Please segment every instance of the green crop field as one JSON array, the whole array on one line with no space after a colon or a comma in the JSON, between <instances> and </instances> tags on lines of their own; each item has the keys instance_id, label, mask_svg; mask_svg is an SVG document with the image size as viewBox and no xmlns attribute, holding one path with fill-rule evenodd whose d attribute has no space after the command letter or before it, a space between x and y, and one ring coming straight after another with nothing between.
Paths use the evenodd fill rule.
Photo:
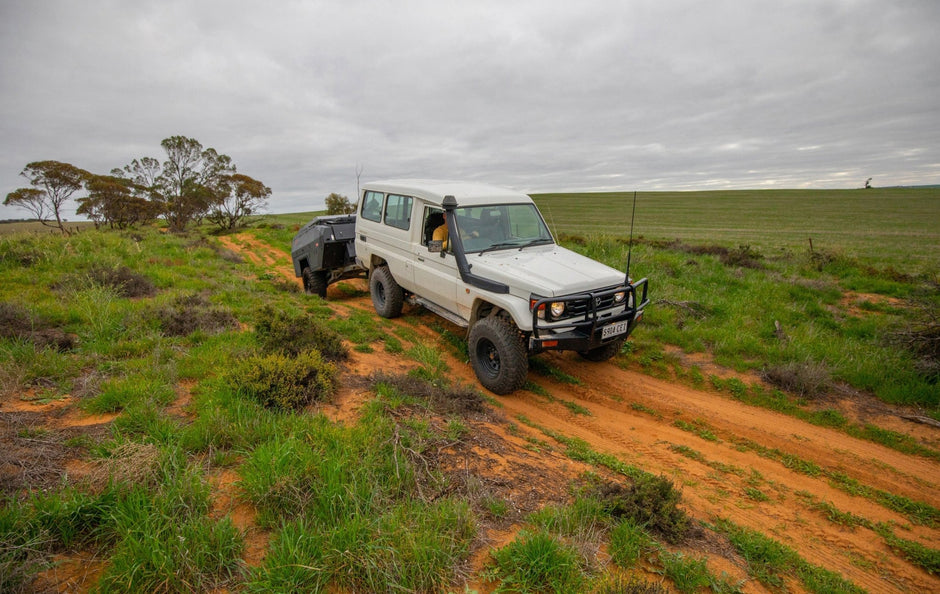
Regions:
<instances>
[{"instance_id":1,"label":"green crop field","mask_svg":"<svg viewBox=\"0 0 940 594\"><path fill-rule=\"evenodd\" d=\"M634 235L650 239L680 239L686 242L715 244L733 247L748 245L766 254L782 249L808 251L812 240L814 248L869 260L874 263L914 273L940 270L940 188L876 188L867 190L770 190L683 192L638 192ZM557 234L599 235L629 236L633 192L614 193L538 194L532 196Z\"/></svg>"}]
</instances>

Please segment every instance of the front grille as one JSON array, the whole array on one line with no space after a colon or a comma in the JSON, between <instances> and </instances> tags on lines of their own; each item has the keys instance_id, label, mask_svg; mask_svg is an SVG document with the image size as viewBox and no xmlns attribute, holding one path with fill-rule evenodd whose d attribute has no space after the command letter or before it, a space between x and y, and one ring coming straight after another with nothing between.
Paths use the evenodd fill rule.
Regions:
<instances>
[{"instance_id":1,"label":"front grille","mask_svg":"<svg viewBox=\"0 0 940 594\"><path fill-rule=\"evenodd\" d=\"M583 317L590 311L589 299L570 301L566 303L566 317ZM614 306L614 295L610 295L594 297L595 310L600 311L610 308Z\"/></svg>"}]
</instances>

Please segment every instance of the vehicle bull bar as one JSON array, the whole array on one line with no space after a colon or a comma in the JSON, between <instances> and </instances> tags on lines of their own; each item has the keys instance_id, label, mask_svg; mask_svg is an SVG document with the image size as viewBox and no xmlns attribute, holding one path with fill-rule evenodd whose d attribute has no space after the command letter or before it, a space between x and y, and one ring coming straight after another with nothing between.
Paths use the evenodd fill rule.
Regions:
<instances>
[{"instance_id":1,"label":"vehicle bull bar","mask_svg":"<svg viewBox=\"0 0 940 594\"><path fill-rule=\"evenodd\" d=\"M588 351L613 340L628 337L642 317L644 308L650 303L647 294L647 277L633 283L600 290L557 297L531 297L530 302L532 317L532 333L529 340L529 350L534 353L546 350L565 350ZM566 303L566 314L570 303L584 303L584 311L574 315L551 318L551 303ZM601 314L612 308L620 307L615 302L611 305L614 295L621 292L625 293L623 302L626 306L623 312L601 318ZM603 328L610 327L620 330L615 324L626 322L626 331L619 331L605 338ZM558 327L570 329L566 331L547 334L548 331ZM544 319L538 315L543 312Z\"/></svg>"}]
</instances>

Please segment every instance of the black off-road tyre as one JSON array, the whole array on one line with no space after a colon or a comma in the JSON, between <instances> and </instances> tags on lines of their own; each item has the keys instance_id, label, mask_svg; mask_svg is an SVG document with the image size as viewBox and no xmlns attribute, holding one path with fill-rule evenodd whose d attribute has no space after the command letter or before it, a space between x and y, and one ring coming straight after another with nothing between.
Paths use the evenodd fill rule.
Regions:
<instances>
[{"instance_id":1,"label":"black off-road tyre","mask_svg":"<svg viewBox=\"0 0 940 594\"><path fill-rule=\"evenodd\" d=\"M585 359L595 362L603 362L609 360L620 352L626 339L618 339L591 350L585 351L579 351L579 355Z\"/></svg>"},{"instance_id":2,"label":"black off-road tyre","mask_svg":"<svg viewBox=\"0 0 940 594\"><path fill-rule=\"evenodd\" d=\"M468 344L471 364L477 377L482 385L493 393L500 395L510 394L524 385L527 379L528 367L527 351L516 327L509 321L489 316L475 323L470 330Z\"/></svg>"},{"instance_id":3,"label":"black off-road tyre","mask_svg":"<svg viewBox=\"0 0 940 594\"><path fill-rule=\"evenodd\" d=\"M309 267L304 269L303 274L303 283L306 294L317 295L324 299L326 298L328 282L325 271L312 271Z\"/></svg>"},{"instance_id":4,"label":"black off-road tyre","mask_svg":"<svg viewBox=\"0 0 940 594\"><path fill-rule=\"evenodd\" d=\"M370 277L370 291L373 304L376 311L380 316L387 318L394 318L400 315L403 307L404 299L404 294L403 290L394 279L387 266L382 266L374 269Z\"/></svg>"}]
</instances>

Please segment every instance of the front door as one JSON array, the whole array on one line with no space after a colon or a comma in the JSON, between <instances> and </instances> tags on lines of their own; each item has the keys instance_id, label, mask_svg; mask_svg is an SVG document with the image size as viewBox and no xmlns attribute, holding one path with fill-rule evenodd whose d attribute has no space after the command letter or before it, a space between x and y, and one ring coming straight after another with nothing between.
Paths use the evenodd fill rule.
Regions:
<instances>
[{"instance_id":1,"label":"front door","mask_svg":"<svg viewBox=\"0 0 940 594\"><path fill-rule=\"evenodd\" d=\"M431 207L425 207L422 217L422 225L423 233L420 243L414 245L414 280L415 292L420 296L451 312L456 313L457 286L460 281L455 259L453 255L445 251L437 252L430 251L428 244L432 236L434 228L443 223L441 216L441 210Z\"/></svg>"}]
</instances>

